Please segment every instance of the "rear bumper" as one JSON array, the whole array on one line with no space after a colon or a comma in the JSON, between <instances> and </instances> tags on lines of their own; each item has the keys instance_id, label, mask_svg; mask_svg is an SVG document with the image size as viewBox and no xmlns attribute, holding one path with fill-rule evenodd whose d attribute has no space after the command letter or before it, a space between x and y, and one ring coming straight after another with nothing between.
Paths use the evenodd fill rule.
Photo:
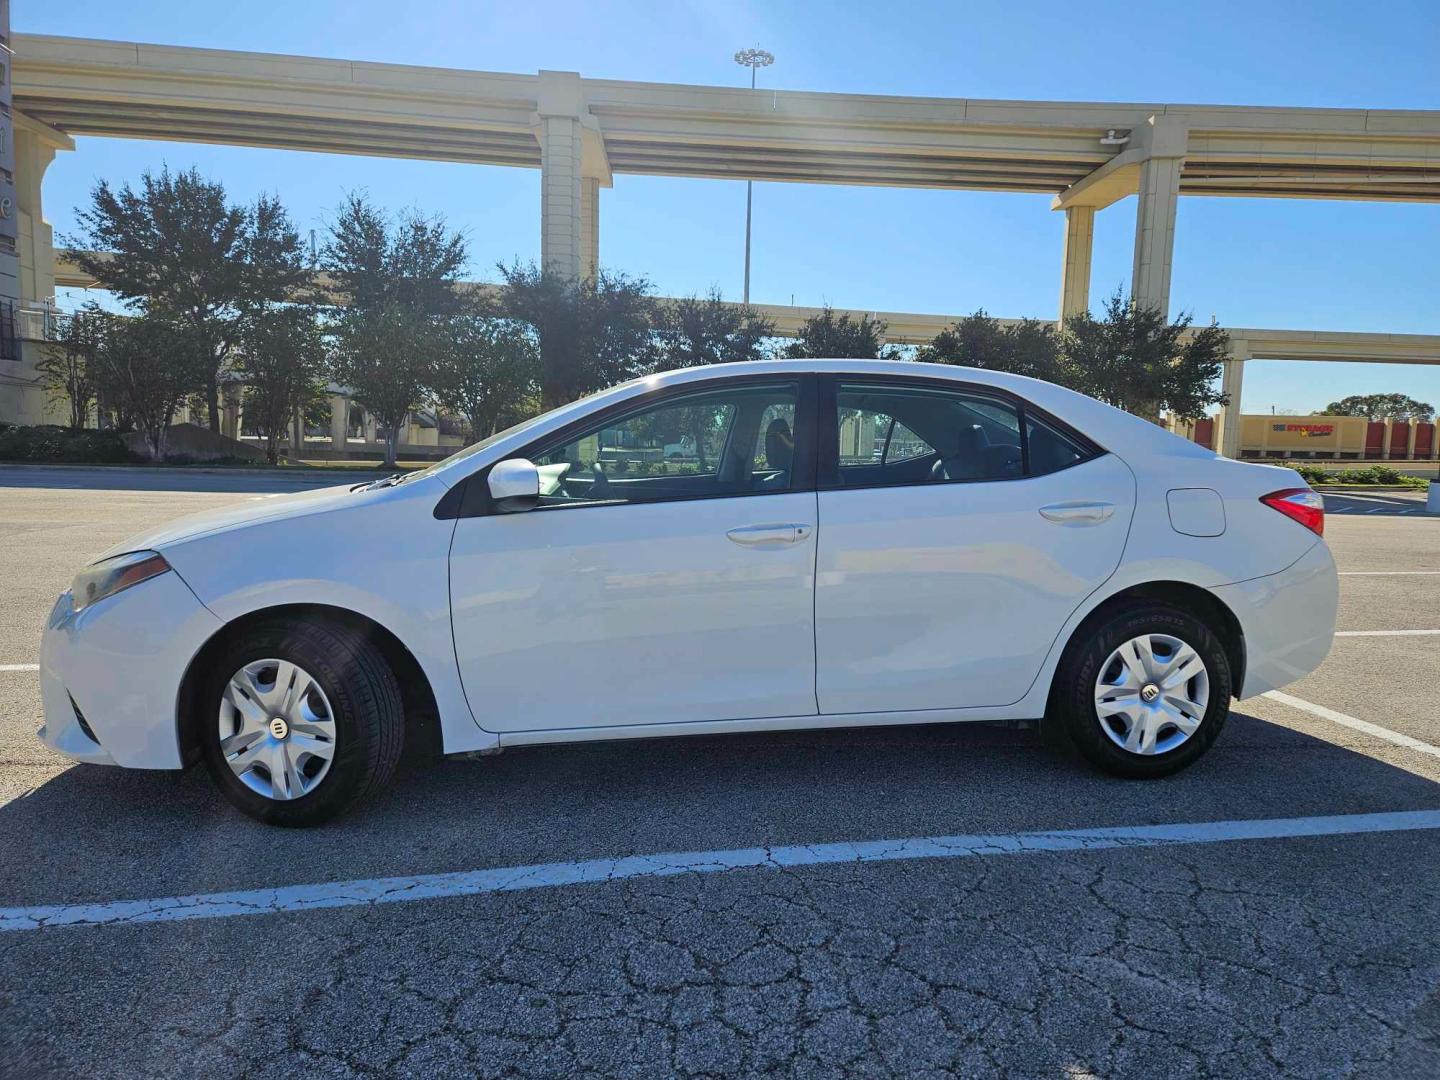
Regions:
<instances>
[{"instance_id":1,"label":"rear bumper","mask_svg":"<svg viewBox=\"0 0 1440 1080\"><path fill-rule=\"evenodd\" d=\"M74 615L68 593L61 596L51 613L41 644L40 677L44 723L37 735L46 746L74 760L136 768L177 769L183 767L177 722L178 689L188 664L202 643L223 624L197 598L173 570L110 597Z\"/></svg>"},{"instance_id":2,"label":"rear bumper","mask_svg":"<svg viewBox=\"0 0 1440 1080\"><path fill-rule=\"evenodd\" d=\"M1320 540L1292 565L1279 573L1215 588L1212 592L1234 612L1245 636L1246 669L1243 687L1237 688L1237 697L1250 698L1296 681L1317 668L1328 655L1333 639L1338 603L1338 576L1328 546Z\"/></svg>"}]
</instances>

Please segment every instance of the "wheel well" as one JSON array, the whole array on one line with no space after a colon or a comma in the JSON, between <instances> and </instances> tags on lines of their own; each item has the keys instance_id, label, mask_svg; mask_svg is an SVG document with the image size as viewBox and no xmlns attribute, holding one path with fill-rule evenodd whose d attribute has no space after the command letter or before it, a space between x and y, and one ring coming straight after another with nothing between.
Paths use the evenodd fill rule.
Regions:
<instances>
[{"instance_id":1,"label":"wheel well","mask_svg":"<svg viewBox=\"0 0 1440 1080\"><path fill-rule=\"evenodd\" d=\"M1233 695L1238 697L1243 687L1246 661L1246 650L1243 631L1238 620L1228 606L1207 589L1187 583L1174 581L1158 581L1132 586L1109 597L1088 614L1073 634L1066 648L1067 654L1078 645L1093 626L1107 617L1117 608L1138 600L1164 602L1187 611L1204 621L1221 642L1231 669Z\"/></svg>"},{"instance_id":2,"label":"wheel well","mask_svg":"<svg viewBox=\"0 0 1440 1080\"><path fill-rule=\"evenodd\" d=\"M182 757L187 765L198 759L204 710L199 699L204 674L208 673L211 660L237 635L257 624L278 618L324 620L342 624L361 633L381 651L401 687L406 723L406 758L414 752L437 757L441 749L438 709L430 683L422 667L407 647L390 631L374 620L350 610L326 605L296 604L267 608L248 613L228 623L210 637L191 660L180 687L177 712L178 733Z\"/></svg>"}]
</instances>

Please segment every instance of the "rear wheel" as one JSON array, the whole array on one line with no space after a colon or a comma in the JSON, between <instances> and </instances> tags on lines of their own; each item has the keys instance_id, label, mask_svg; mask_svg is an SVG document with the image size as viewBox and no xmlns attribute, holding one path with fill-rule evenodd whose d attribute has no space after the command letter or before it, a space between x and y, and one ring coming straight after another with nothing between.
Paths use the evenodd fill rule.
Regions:
<instances>
[{"instance_id":1,"label":"rear wheel","mask_svg":"<svg viewBox=\"0 0 1440 1080\"><path fill-rule=\"evenodd\" d=\"M302 826L323 823L390 780L403 747L404 717L400 687L380 651L356 631L334 622L293 620L262 623L241 632L215 656L198 716L207 768L227 799L248 815L271 825Z\"/></svg>"},{"instance_id":2,"label":"rear wheel","mask_svg":"<svg viewBox=\"0 0 1440 1080\"><path fill-rule=\"evenodd\" d=\"M1111 612L1100 624L1087 629L1085 638L1072 644L1058 672L1051 719L1059 724L1082 755L1101 770L1126 778L1155 778L1175 773L1197 760L1217 738L1228 715L1231 692L1230 668L1224 648L1206 624L1184 611L1165 604L1142 602Z\"/></svg>"}]
</instances>

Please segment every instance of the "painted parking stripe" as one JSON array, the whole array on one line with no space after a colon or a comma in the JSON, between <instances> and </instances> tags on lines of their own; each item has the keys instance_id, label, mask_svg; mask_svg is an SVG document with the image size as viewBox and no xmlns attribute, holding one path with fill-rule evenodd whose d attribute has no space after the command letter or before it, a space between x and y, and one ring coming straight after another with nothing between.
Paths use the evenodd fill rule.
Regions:
<instances>
[{"instance_id":1,"label":"painted parking stripe","mask_svg":"<svg viewBox=\"0 0 1440 1080\"><path fill-rule=\"evenodd\" d=\"M1381 637L1414 636L1435 636L1440 635L1440 629L1398 629L1396 630L1370 630L1348 631L1336 631L1334 637Z\"/></svg>"},{"instance_id":2,"label":"painted parking stripe","mask_svg":"<svg viewBox=\"0 0 1440 1080\"><path fill-rule=\"evenodd\" d=\"M717 873L741 869L776 869L817 865L1036 854L1307 837L1320 837L1440 829L1440 810L1098 828L1010 834L945 836L648 855L240 891L87 904L0 908L0 932L19 932L53 928L196 920L405 902L698 873Z\"/></svg>"},{"instance_id":3,"label":"painted parking stripe","mask_svg":"<svg viewBox=\"0 0 1440 1080\"><path fill-rule=\"evenodd\" d=\"M1282 692L1273 690L1265 692L1262 696L1328 721L1424 754L1440 757L1440 747L1425 742L1367 721L1359 719L1337 711Z\"/></svg>"},{"instance_id":4,"label":"painted parking stripe","mask_svg":"<svg viewBox=\"0 0 1440 1080\"><path fill-rule=\"evenodd\" d=\"M1368 571L1338 572L1338 576L1440 576L1440 570L1414 570L1410 571Z\"/></svg>"},{"instance_id":5,"label":"painted parking stripe","mask_svg":"<svg viewBox=\"0 0 1440 1080\"><path fill-rule=\"evenodd\" d=\"M0 664L0 672L39 672L39 663L31 664Z\"/></svg>"}]
</instances>

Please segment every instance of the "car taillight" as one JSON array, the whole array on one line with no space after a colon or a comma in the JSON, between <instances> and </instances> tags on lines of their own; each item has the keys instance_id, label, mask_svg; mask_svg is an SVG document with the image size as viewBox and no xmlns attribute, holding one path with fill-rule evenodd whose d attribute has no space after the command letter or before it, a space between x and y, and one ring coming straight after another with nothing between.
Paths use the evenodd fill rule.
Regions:
<instances>
[{"instance_id":1,"label":"car taillight","mask_svg":"<svg viewBox=\"0 0 1440 1080\"><path fill-rule=\"evenodd\" d=\"M1303 525L1318 535L1323 536L1324 530L1324 501L1320 494L1307 487L1280 490L1261 497L1260 501Z\"/></svg>"}]
</instances>

